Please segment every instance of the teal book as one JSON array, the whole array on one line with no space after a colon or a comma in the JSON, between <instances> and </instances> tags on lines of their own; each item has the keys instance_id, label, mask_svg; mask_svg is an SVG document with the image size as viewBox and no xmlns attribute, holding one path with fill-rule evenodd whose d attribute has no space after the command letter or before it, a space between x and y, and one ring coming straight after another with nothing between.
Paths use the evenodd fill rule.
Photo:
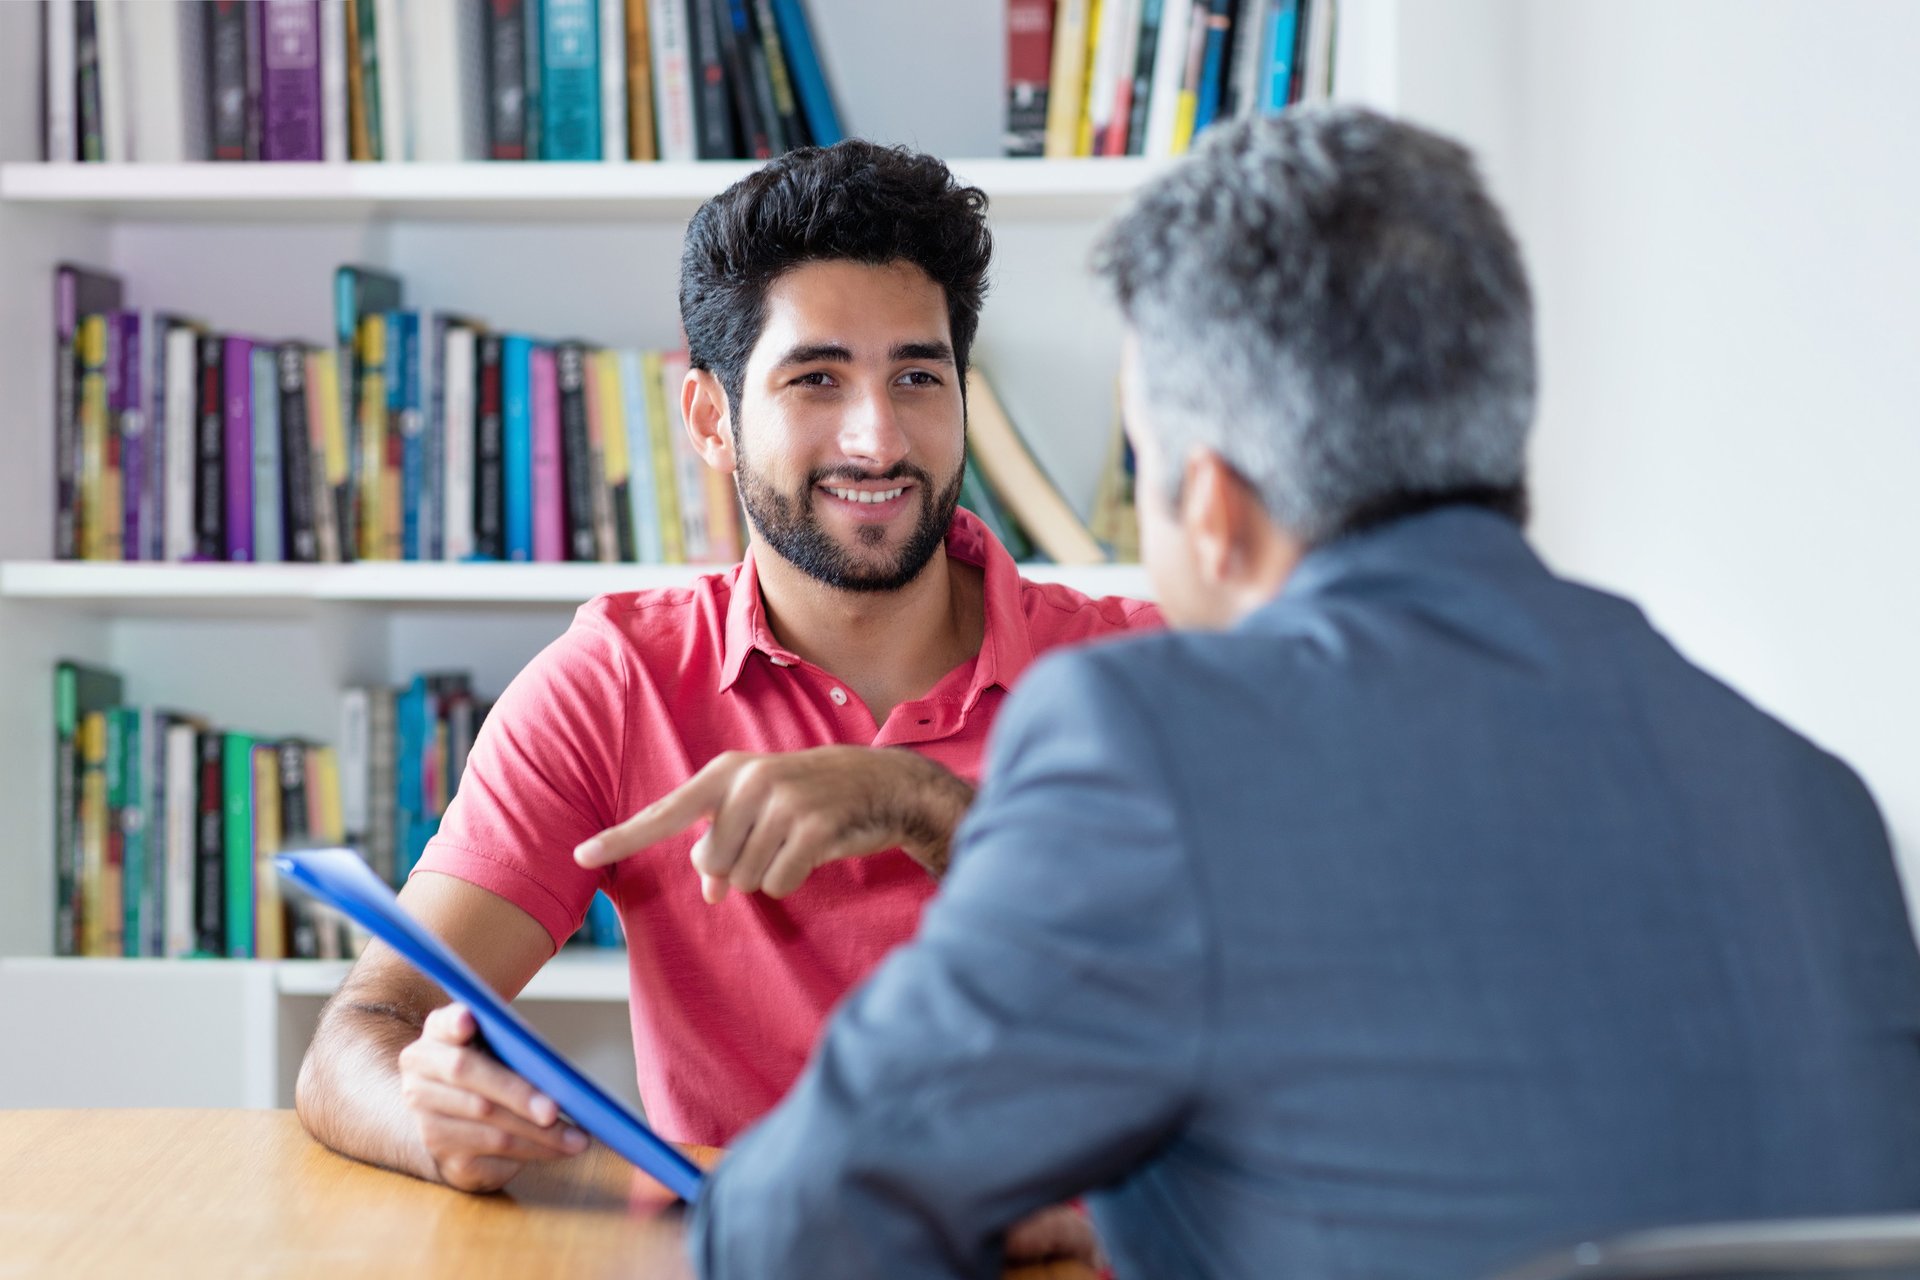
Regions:
<instances>
[{"instance_id":1,"label":"teal book","mask_svg":"<svg viewBox=\"0 0 1920 1280\"><path fill-rule=\"evenodd\" d=\"M533 341L521 335L507 335L502 345L502 376L503 456L506 560L525 562L533 559L533 443L531 381Z\"/></svg>"},{"instance_id":2,"label":"teal book","mask_svg":"<svg viewBox=\"0 0 1920 1280\"><path fill-rule=\"evenodd\" d=\"M225 919L226 955L235 958L252 958L256 952L255 943L254 818L253 749L257 744L254 736L229 731L223 735L222 762L222 790L224 799Z\"/></svg>"},{"instance_id":3,"label":"teal book","mask_svg":"<svg viewBox=\"0 0 1920 1280\"><path fill-rule=\"evenodd\" d=\"M114 839L119 842L123 922L122 954L130 958L150 953L144 950L151 921L151 902L145 831L145 788L143 714L138 708L121 706L109 712L108 806Z\"/></svg>"},{"instance_id":4,"label":"teal book","mask_svg":"<svg viewBox=\"0 0 1920 1280\"><path fill-rule=\"evenodd\" d=\"M602 159L598 15L598 0L544 0L540 7L541 39L541 159L551 161L597 161Z\"/></svg>"}]
</instances>

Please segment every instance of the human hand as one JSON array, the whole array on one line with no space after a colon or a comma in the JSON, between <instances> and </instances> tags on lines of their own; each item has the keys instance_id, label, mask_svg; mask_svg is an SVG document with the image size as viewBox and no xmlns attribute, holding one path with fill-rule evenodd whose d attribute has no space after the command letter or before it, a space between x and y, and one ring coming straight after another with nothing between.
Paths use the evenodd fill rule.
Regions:
<instances>
[{"instance_id":1,"label":"human hand","mask_svg":"<svg viewBox=\"0 0 1920 1280\"><path fill-rule=\"evenodd\" d=\"M1004 1260L1009 1264L1061 1259L1081 1262L1097 1271L1104 1271L1109 1265L1100 1246L1090 1218L1078 1208L1068 1205L1058 1205L1040 1211L1012 1227L1007 1233L1004 1246Z\"/></svg>"},{"instance_id":2,"label":"human hand","mask_svg":"<svg viewBox=\"0 0 1920 1280\"><path fill-rule=\"evenodd\" d=\"M944 873L952 835L972 799L973 787L933 762L908 750L831 746L784 753L761 754L730 752L717 756L681 786L624 822L585 841L574 852L580 866L595 868L623 860L707 817L711 828L694 845L690 854L709 904L721 901L730 888L781 898L797 889L812 871L832 861L901 847L937 877Z\"/></svg>"},{"instance_id":3,"label":"human hand","mask_svg":"<svg viewBox=\"0 0 1920 1280\"><path fill-rule=\"evenodd\" d=\"M436 1009L427 1016L420 1036L399 1053L402 1094L419 1127L420 1136L433 1166L433 1175L446 1184L464 1191L487 1192L501 1189L526 1163L567 1158L587 1149L587 1135L560 1119L558 1106L476 1044L478 1026L469 1008L458 1003Z\"/></svg>"}]
</instances>

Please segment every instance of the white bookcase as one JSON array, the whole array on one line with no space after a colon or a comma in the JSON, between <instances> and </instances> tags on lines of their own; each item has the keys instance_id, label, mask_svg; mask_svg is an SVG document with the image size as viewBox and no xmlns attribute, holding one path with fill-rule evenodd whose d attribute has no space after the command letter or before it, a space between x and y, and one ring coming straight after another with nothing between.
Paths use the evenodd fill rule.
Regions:
<instances>
[{"instance_id":1,"label":"white bookcase","mask_svg":"<svg viewBox=\"0 0 1920 1280\"><path fill-rule=\"evenodd\" d=\"M397 681L426 666L465 665L494 693L596 592L684 581L692 570L654 566L209 566L64 564L52 562L52 266L63 258L107 268L126 279L129 305L186 311L224 329L323 342L331 332L331 270L346 261L386 266L403 276L410 305L455 308L526 331L652 348L677 345L677 251L690 210L748 170L749 165L47 165L38 163L37 5L0 2L0 519L0 1007L11 1050L0 1054L0 1105L289 1105L293 1074L322 1000L345 970L337 964L52 959L52 662L65 656L120 669L130 701L192 708L240 729L332 739L342 685ZM1143 161L998 160L1004 49L1004 0L810 0L830 72L851 128L941 154L991 195L997 257L976 355L1041 460L1084 511L1112 429L1119 326L1083 271L1096 226L1159 166ZM609 1086L633 1091L623 955L557 960L522 997L533 1017ZM1398 98L1398 0L1342 0L1340 92L1390 109ZM1035 571L1097 593L1145 593L1137 567Z\"/></svg>"}]
</instances>

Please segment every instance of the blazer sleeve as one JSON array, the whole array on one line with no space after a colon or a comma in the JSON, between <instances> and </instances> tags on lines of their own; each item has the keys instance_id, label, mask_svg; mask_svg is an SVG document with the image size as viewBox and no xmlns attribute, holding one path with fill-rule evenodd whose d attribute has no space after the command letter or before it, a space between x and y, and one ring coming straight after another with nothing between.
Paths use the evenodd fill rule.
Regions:
<instances>
[{"instance_id":1,"label":"blazer sleeve","mask_svg":"<svg viewBox=\"0 0 1920 1280\"><path fill-rule=\"evenodd\" d=\"M1180 822L1146 713L1110 665L1091 652L1052 655L1030 671L1004 709L992 740L986 781L960 834L954 865L914 941L892 955L836 1014L792 1094L732 1149L694 1210L688 1240L696 1266L708 1280L745 1280L775 1275L892 1276L998 1276L1004 1230L1032 1212L1114 1179L1151 1156L1178 1128L1196 1088L1207 1002L1204 928Z\"/></svg>"}]
</instances>

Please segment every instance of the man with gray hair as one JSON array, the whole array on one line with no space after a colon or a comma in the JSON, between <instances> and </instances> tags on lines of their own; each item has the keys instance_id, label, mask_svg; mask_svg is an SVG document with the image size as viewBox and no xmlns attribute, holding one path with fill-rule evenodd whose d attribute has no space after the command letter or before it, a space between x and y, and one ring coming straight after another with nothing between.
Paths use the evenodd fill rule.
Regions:
<instances>
[{"instance_id":1,"label":"man with gray hair","mask_svg":"<svg viewBox=\"0 0 1920 1280\"><path fill-rule=\"evenodd\" d=\"M1137 448L1143 547L1166 614L1183 630L1049 656L1007 704L948 877L916 936L841 1008L792 1094L737 1145L694 1212L692 1254L704 1277L994 1275L1002 1231L1035 1208L1084 1192L1119 1277L1468 1277L1584 1236L1659 1223L1909 1209L1920 1203L1920 969L1883 825L1854 773L1684 660L1629 603L1554 577L1524 541L1524 453L1535 393L1531 300L1516 246L1461 147L1369 112L1328 107L1220 128L1108 228L1096 258L1127 319L1122 401Z\"/></svg>"}]
</instances>

